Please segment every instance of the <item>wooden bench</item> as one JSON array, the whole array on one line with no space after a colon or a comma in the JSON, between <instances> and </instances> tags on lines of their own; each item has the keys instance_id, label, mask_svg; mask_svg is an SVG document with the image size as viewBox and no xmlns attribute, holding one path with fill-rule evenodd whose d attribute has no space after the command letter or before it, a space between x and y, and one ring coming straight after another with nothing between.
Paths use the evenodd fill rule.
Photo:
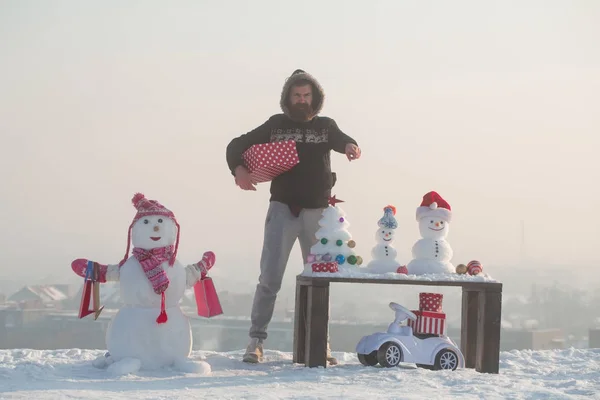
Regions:
<instances>
[{"instance_id":1,"label":"wooden bench","mask_svg":"<svg viewBox=\"0 0 600 400\"><path fill-rule=\"evenodd\" d=\"M499 370L502 283L496 282L403 280L395 279L362 279L335 277L314 277L298 275L296 281L296 289L293 354L293 362L303 364L309 367L326 367L326 351L328 332L329 310L329 288L331 282L435 286L462 286L461 338L460 347L465 359L465 367L474 368L479 372L497 374Z\"/></svg>"}]
</instances>

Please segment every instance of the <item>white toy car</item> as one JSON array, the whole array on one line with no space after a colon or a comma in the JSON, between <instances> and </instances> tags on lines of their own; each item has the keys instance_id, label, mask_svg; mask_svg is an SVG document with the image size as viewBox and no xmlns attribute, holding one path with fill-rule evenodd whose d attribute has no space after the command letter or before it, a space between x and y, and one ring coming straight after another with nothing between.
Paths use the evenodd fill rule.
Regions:
<instances>
[{"instance_id":1,"label":"white toy car","mask_svg":"<svg viewBox=\"0 0 600 400\"><path fill-rule=\"evenodd\" d=\"M372 366L379 364L384 367L396 367L400 362L409 363L414 363L419 367L437 370L445 369L452 370L459 368L464 368L464 358L459 348L449 337L432 334L413 334L412 327L400 324L408 318L416 322L417 317L414 313L397 303L392 302L388 305L396 314L394 322L389 325L387 332L380 332L365 336L358 343L356 349L359 360L363 365Z\"/></svg>"}]
</instances>

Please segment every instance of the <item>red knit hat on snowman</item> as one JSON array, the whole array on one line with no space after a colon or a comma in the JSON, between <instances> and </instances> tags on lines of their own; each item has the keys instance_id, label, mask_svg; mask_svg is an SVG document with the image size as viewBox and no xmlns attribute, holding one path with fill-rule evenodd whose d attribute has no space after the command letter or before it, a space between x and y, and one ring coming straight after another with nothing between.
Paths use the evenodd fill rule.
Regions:
<instances>
[{"instance_id":1,"label":"red knit hat on snowman","mask_svg":"<svg viewBox=\"0 0 600 400\"><path fill-rule=\"evenodd\" d=\"M167 217L173 220L177 227L177 233L175 247L168 264L171 266L175 263L179 242L180 232L180 227L173 212L155 200L149 200L141 193L136 193L132 199L132 203L137 210L137 212L129 227L127 247L125 255L123 259L119 264L120 266L128 259L131 241L132 227L140 219L147 216L156 216L158 215Z\"/></svg>"},{"instance_id":2,"label":"red knit hat on snowman","mask_svg":"<svg viewBox=\"0 0 600 400\"><path fill-rule=\"evenodd\" d=\"M417 209L416 214L416 220L418 221L423 218L432 217L441 218L447 222L451 222L452 213L450 205L435 191L430 191L424 195L421 204Z\"/></svg>"}]
</instances>

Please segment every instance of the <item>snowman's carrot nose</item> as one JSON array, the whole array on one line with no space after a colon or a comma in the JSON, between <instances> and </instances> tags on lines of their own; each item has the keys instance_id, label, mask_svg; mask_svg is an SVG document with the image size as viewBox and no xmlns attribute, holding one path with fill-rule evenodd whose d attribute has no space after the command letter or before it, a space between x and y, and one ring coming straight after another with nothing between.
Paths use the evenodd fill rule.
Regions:
<instances>
[{"instance_id":1,"label":"snowman's carrot nose","mask_svg":"<svg viewBox=\"0 0 600 400\"><path fill-rule=\"evenodd\" d=\"M154 229L152 229L156 232L158 232L159 231L159 227L158 226L154 226Z\"/></svg>"},{"instance_id":2,"label":"snowman's carrot nose","mask_svg":"<svg viewBox=\"0 0 600 400\"><path fill-rule=\"evenodd\" d=\"M440 222L436 222L435 225L437 227L439 227L440 224L438 223Z\"/></svg>"}]
</instances>

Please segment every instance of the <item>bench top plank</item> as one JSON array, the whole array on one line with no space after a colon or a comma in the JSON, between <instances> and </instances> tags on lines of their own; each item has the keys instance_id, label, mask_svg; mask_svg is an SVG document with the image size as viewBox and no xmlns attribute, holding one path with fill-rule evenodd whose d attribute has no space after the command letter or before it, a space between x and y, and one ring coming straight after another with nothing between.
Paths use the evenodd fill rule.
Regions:
<instances>
[{"instance_id":1,"label":"bench top plank","mask_svg":"<svg viewBox=\"0 0 600 400\"><path fill-rule=\"evenodd\" d=\"M469 290L482 291L502 291L502 282L478 281L470 281L450 280L446 281L440 280L410 279L395 279L373 278L330 277L298 275L297 280L298 284L314 285L316 286L325 285L331 282L358 283L375 284L391 284L408 285L431 286L447 286L462 287Z\"/></svg>"}]
</instances>

